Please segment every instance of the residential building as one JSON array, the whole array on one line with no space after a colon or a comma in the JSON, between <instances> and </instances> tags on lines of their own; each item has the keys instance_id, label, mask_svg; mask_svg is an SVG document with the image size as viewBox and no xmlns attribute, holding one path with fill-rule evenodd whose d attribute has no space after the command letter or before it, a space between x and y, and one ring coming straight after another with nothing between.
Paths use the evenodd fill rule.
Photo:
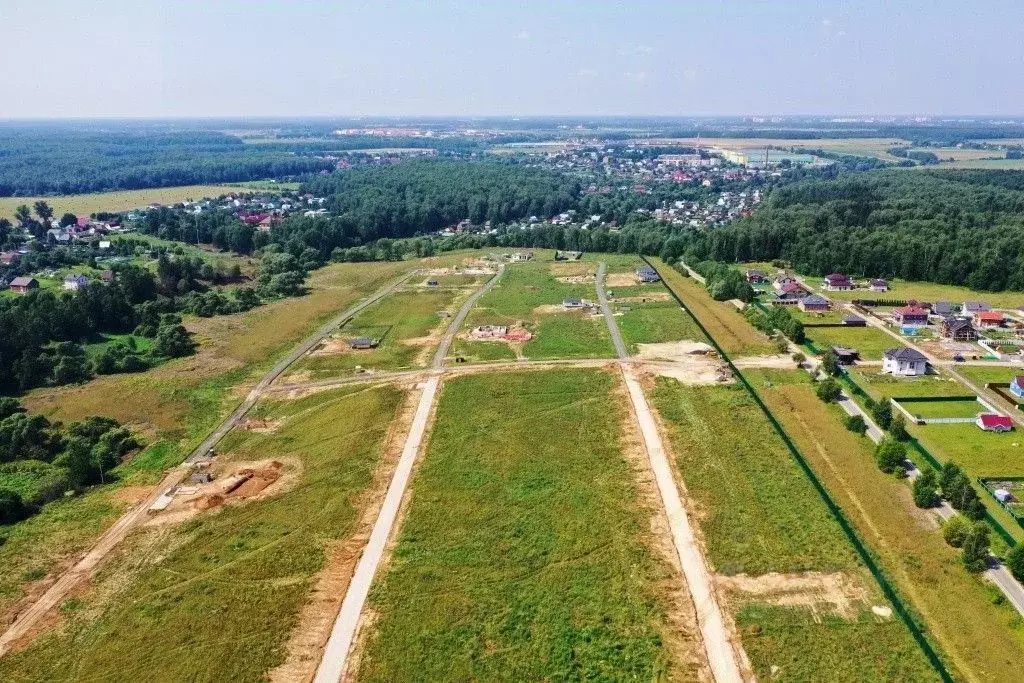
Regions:
<instances>
[{"instance_id":1,"label":"residential building","mask_svg":"<svg viewBox=\"0 0 1024 683\"><path fill-rule=\"evenodd\" d=\"M843 322L844 326L855 327L865 327L867 324L866 320L858 316L851 315L844 317Z\"/></svg>"},{"instance_id":2,"label":"residential building","mask_svg":"<svg viewBox=\"0 0 1024 683\"><path fill-rule=\"evenodd\" d=\"M656 270L649 266L646 265L636 270L636 275L640 283L651 283L660 281L660 277Z\"/></svg>"},{"instance_id":3,"label":"residential building","mask_svg":"<svg viewBox=\"0 0 1024 683\"><path fill-rule=\"evenodd\" d=\"M954 307L950 302L944 301L936 301L932 307L932 312L937 315L944 316L951 316L954 312Z\"/></svg>"},{"instance_id":4,"label":"residential building","mask_svg":"<svg viewBox=\"0 0 1024 683\"><path fill-rule=\"evenodd\" d=\"M831 302L823 297L812 294L801 299L798 304L799 308L806 312L827 312L831 307Z\"/></svg>"},{"instance_id":5,"label":"residential building","mask_svg":"<svg viewBox=\"0 0 1024 683\"><path fill-rule=\"evenodd\" d=\"M883 354L883 373L901 376L912 376L923 375L927 373L927 358L920 352L914 349L903 347L886 350Z\"/></svg>"},{"instance_id":6,"label":"residential building","mask_svg":"<svg viewBox=\"0 0 1024 683\"><path fill-rule=\"evenodd\" d=\"M1009 388L1010 393L1019 398L1024 400L1024 376L1015 376L1010 383Z\"/></svg>"},{"instance_id":7,"label":"residential building","mask_svg":"<svg viewBox=\"0 0 1024 683\"><path fill-rule=\"evenodd\" d=\"M517 252L512 254L508 259L512 262L523 262L530 261L534 258L533 252L527 251L525 252Z\"/></svg>"},{"instance_id":8,"label":"residential building","mask_svg":"<svg viewBox=\"0 0 1024 683\"><path fill-rule=\"evenodd\" d=\"M14 278L9 284L9 288L13 291L24 294L31 290L39 288L39 283L35 278L22 276Z\"/></svg>"},{"instance_id":9,"label":"residential building","mask_svg":"<svg viewBox=\"0 0 1024 683\"><path fill-rule=\"evenodd\" d=\"M983 413L978 415L976 422L977 426L984 431L1005 432L1010 432L1013 428L1013 423L1011 417L989 413Z\"/></svg>"},{"instance_id":10,"label":"residential building","mask_svg":"<svg viewBox=\"0 0 1024 683\"><path fill-rule=\"evenodd\" d=\"M63 283L63 289L71 291L78 291L87 287L89 280L87 276L80 274L72 274L65 277Z\"/></svg>"},{"instance_id":11,"label":"residential building","mask_svg":"<svg viewBox=\"0 0 1024 683\"><path fill-rule=\"evenodd\" d=\"M978 327L984 328L1001 327L1004 323L1004 316L1001 312L988 310L990 311L980 311L974 314L975 321Z\"/></svg>"},{"instance_id":12,"label":"residential building","mask_svg":"<svg viewBox=\"0 0 1024 683\"><path fill-rule=\"evenodd\" d=\"M792 281L782 286L780 290L778 290L778 298L783 300L796 301L808 296L810 292L800 284L794 281Z\"/></svg>"},{"instance_id":13,"label":"residential building","mask_svg":"<svg viewBox=\"0 0 1024 683\"><path fill-rule=\"evenodd\" d=\"M859 359L859 352L853 348L834 346L832 350L840 364L845 365L850 365Z\"/></svg>"},{"instance_id":14,"label":"residential building","mask_svg":"<svg viewBox=\"0 0 1024 683\"><path fill-rule=\"evenodd\" d=\"M825 276L825 288L829 291L848 291L855 288L855 284L847 275L840 273L833 273Z\"/></svg>"},{"instance_id":15,"label":"residential building","mask_svg":"<svg viewBox=\"0 0 1024 683\"><path fill-rule=\"evenodd\" d=\"M889 284L887 280L883 279L872 279L869 284L870 290L874 292L885 292L889 291Z\"/></svg>"},{"instance_id":16,"label":"residential building","mask_svg":"<svg viewBox=\"0 0 1024 683\"><path fill-rule=\"evenodd\" d=\"M563 300L563 308L567 310L581 309L587 307L589 304L582 299L573 297L574 298L567 298Z\"/></svg>"},{"instance_id":17,"label":"residential building","mask_svg":"<svg viewBox=\"0 0 1024 683\"><path fill-rule=\"evenodd\" d=\"M767 283L769 280L767 276L763 271L756 269L747 269L745 272L745 277L748 283L753 284L760 284Z\"/></svg>"},{"instance_id":18,"label":"residential building","mask_svg":"<svg viewBox=\"0 0 1024 683\"><path fill-rule=\"evenodd\" d=\"M929 319L929 310L915 303L895 309L893 313L893 318L898 324L905 325L927 324Z\"/></svg>"},{"instance_id":19,"label":"residential building","mask_svg":"<svg viewBox=\"0 0 1024 683\"><path fill-rule=\"evenodd\" d=\"M964 314L971 315L981 312L990 311L991 307L987 302L979 301L965 301L962 305L961 309Z\"/></svg>"},{"instance_id":20,"label":"residential building","mask_svg":"<svg viewBox=\"0 0 1024 683\"><path fill-rule=\"evenodd\" d=\"M356 350L362 350L375 348L377 345L376 341L368 337L359 337L350 340L349 343L350 348Z\"/></svg>"},{"instance_id":21,"label":"residential building","mask_svg":"<svg viewBox=\"0 0 1024 683\"><path fill-rule=\"evenodd\" d=\"M943 318L940 330L940 335L944 338L950 339L957 342L971 342L978 339L978 332L974 327L970 318L949 316Z\"/></svg>"}]
</instances>

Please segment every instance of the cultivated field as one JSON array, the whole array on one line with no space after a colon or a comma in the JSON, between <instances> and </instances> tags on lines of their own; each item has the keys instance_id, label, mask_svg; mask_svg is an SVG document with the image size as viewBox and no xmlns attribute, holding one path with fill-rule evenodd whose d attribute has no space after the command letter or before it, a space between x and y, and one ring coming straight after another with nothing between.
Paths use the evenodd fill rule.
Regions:
<instances>
[{"instance_id":1,"label":"cultivated field","mask_svg":"<svg viewBox=\"0 0 1024 683\"><path fill-rule=\"evenodd\" d=\"M255 413L277 427L267 434L237 428L222 443L218 466L232 472L239 468L281 465L279 478L247 499L239 488L222 508L210 497L197 510L187 507L155 517L154 524L133 536L88 592L64 605L61 627L40 637L29 649L0 659L0 678L7 680L95 680L99 679L218 680L258 680L285 661L289 638L298 625L299 615L328 554L354 533L388 429L404 394L392 387L357 388L321 393L293 402L265 402ZM351 553L343 562L355 562Z\"/></svg>"},{"instance_id":2,"label":"cultivated field","mask_svg":"<svg viewBox=\"0 0 1024 683\"><path fill-rule=\"evenodd\" d=\"M886 161L897 162L901 159L887 153L890 148L909 144L907 140L889 138L801 139L769 138L700 138L699 143L703 149L717 147L730 150L763 149L767 146L789 148L821 149L827 152L860 156L874 157ZM695 146L698 142L698 138L659 138L645 141L649 144L673 144Z\"/></svg>"},{"instance_id":3,"label":"cultivated field","mask_svg":"<svg viewBox=\"0 0 1024 683\"><path fill-rule=\"evenodd\" d=\"M625 410L614 396L614 376L596 369L470 375L446 382L429 445L413 485L409 510L388 568L372 591L369 608L375 616L362 657L358 680L407 680L696 679L699 644L679 619L691 608L671 597L673 568L653 546L650 516L654 513L642 501L620 440Z\"/></svg>"},{"instance_id":4,"label":"cultivated field","mask_svg":"<svg viewBox=\"0 0 1024 683\"><path fill-rule=\"evenodd\" d=\"M67 212L77 215L89 215L99 212L121 212L146 207L153 203L168 205L188 200L197 200L205 198L215 198L231 192L241 192L268 191L266 187L248 187L240 185L195 185L161 188L94 193L75 195L44 197L0 197L0 217L6 217L13 220L15 209L25 203L31 208L36 200L45 200L54 210L54 214L58 217Z\"/></svg>"},{"instance_id":5,"label":"cultivated field","mask_svg":"<svg viewBox=\"0 0 1024 683\"><path fill-rule=\"evenodd\" d=\"M673 380L659 379L651 398L663 418L682 480L694 502L710 561L725 586L738 586L729 592L742 642L760 680L769 680L779 676L789 680L934 680L934 674L901 621L878 617L875 611L890 609L822 501L757 406L740 386L685 387ZM816 581L833 585L830 591L811 589ZM789 602L779 596L790 590Z\"/></svg>"},{"instance_id":6,"label":"cultivated field","mask_svg":"<svg viewBox=\"0 0 1024 683\"><path fill-rule=\"evenodd\" d=\"M685 277L658 259L652 259L665 282L696 316L727 353L741 355L757 355L773 353L774 347L765 335L749 325L739 310L729 302L718 302L711 299L704 287L693 278Z\"/></svg>"},{"instance_id":7,"label":"cultivated field","mask_svg":"<svg viewBox=\"0 0 1024 683\"><path fill-rule=\"evenodd\" d=\"M897 584L898 589L923 618L929 637L938 643L948 664L967 680L992 680L1014 675L1024 655L1024 629L1016 612L994 596L1000 595L988 584L964 571L958 553L945 544L933 516L914 507L908 485L879 471L873 458L873 445L866 438L856 436L842 427L840 409L822 404L804 378L796 374L791 384L774 383L771 387L759 388L759 393L799 447L850 520Z\"/></svg>"}]
</instances>

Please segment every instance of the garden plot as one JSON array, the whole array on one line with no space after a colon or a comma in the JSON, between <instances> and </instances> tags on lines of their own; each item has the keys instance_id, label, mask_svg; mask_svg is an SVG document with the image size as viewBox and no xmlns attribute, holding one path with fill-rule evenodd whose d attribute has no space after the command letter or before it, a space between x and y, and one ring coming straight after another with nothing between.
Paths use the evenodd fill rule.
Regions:
<instances>
[{"instance_id":1,"label":"garden plot","mask_svg":"<svg viewBox=\"0 0 1024 683\"><path fill-rule=\"evenodd\" d=\"M973 422L979 413L988 412L998 412L994 407L984 402L976 396L965 396L933 397L893 397L894 401L910 416L911 420L923 424L935 424L959 422Z\"/></svg>"},{"instance_id":2,"label":"garden plot","mask_svg":"<svg viewBox=\"0 0 1024 683\"><path fill-rule=\"evenodd\" d=\"M598 370L553 370L469 375L447 381L438 406L436 423L411 491L408 512L389 564L371 593L368 609L373 616L360 657L356 680L427 680L698 679L701 648L694 625L674 621L680 608L690 614L689 601L669 589L680 581L665 552L655 549L651 521L657 510L641 494L621 436L627 409L616 399L616 377Z\"/></svg>"},{"instance_id":3,"label":"garden plot","mask_svg":"<svg viewBox=\"0 0 1024 683\"><path fill-rule=\"evenodd\" d=\"M838 346L856 349L863 360L870 361L880 361L885 350L901 346L898 342L884 332L872 327L847 327L809 327L805 329L807 340L822 353L826 352L834 346Z\"/></svg>"},{"instance_id":4,"label":"garden plot","mask_svg":"<svg viewBox=\"0 0 1024 683\"><path fill-rule=\"evenodd\" d=\"M329 629L360 546L351 542L360 529L364 509L382 496L395 446L401 447L401 429L393 431L405 393L391 386L326 391L295 401L264 401L257 405L254 417L276 425L276 430L236 428L220 443L214 480L182 495L181 507L152 515L153 524L138 530L84 592L62 607L61 624L25 649L0 658L0 680L262 680L293 656L316 665L317 649L293 649L303 630L319 623ZM316 585L328 575L341 575L342 589L310 601ZM297 680L312 673L307 663L305 673L281 680ZM251 472L240 484L235 478Z\"/></svg>"}]
</instances>

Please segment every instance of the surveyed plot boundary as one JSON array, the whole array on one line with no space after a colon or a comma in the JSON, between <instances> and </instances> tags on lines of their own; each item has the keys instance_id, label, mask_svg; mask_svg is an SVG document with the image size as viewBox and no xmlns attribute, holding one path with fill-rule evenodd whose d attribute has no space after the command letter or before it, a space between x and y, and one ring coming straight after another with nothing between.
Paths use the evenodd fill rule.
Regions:
<instances>
[{"instance_id":1,"label":"surveyed plot boundary","mask_svg":"<svg viewBox=\"0 0 1024 683\"><path fill-rule=\"evenodd\" d=\"M754 389L698 318L666 282L666 288L677 302L693 319L747 392L766 417L775 431L785 444L788 450L823 501L864 564L879 585L884 595L908 629L942 680L950 683L954 680L934 648L901 599L881 568L861 540L853 527L804 457ZM645 262L660 273L664 267L660 269L646 257L642 257Z\"/></svg>"},{"instance_id":2,"label":"surveyed plot boundary","mask_svg":"<svg viewBox=\"0 0 1024 683\"><path fill-rule=\"evenodd\" d=\"M105 559L129 534L146 515L149 508L157 498L166 494L184 478L193 465L208 457L211 450L228 432L236 426L277 378L293 363L331 333L334 329L394 291L415 274L416 270L411 270L355 305L347 309L323 326L272 367L249 393L237 408L178 466L171 470L148 497L120 518L105 532L82 558L68 570L38 599L28 607L0 637L0 656L6 654L13 644L29 634L42 618L65 599L102 564Z\"/></svg>"}]
</instances>

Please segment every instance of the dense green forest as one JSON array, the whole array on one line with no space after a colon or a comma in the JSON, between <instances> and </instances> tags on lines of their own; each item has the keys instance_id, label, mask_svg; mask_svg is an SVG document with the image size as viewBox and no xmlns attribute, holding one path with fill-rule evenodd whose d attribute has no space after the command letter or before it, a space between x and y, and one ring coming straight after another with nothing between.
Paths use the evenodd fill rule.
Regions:
<instances>
[{"instance_id":1,"label":"dense green forest","mask_svg":"<svg viewBox=\"0 0 1024 683\"><path fill-rule=\"evenodd\" d=\"M240 181L303 174L333 167L332 162L268 146L247 145L236 137L215 132L168 132L146 131L108 132L72 129L0 126L0 196L32 196Z\"/></svg>"},{"instance_id":2,"label":"dense green forest","mask_svg":"<svg viewBox=\"0 0 1024 683\"><path fill-rule=\"evenodd\" d=\"M1024 290L1024 174L1010 171L923 171L891 170L841 176L833 180L806 180L777 187L754 216L710 232L686 236L679 244L692 260L737 261L783 259L791 261L799 272L820 274L837 271L867 276L895 277L969 286L985 290Z\"/></svg>"}]
</instances>

